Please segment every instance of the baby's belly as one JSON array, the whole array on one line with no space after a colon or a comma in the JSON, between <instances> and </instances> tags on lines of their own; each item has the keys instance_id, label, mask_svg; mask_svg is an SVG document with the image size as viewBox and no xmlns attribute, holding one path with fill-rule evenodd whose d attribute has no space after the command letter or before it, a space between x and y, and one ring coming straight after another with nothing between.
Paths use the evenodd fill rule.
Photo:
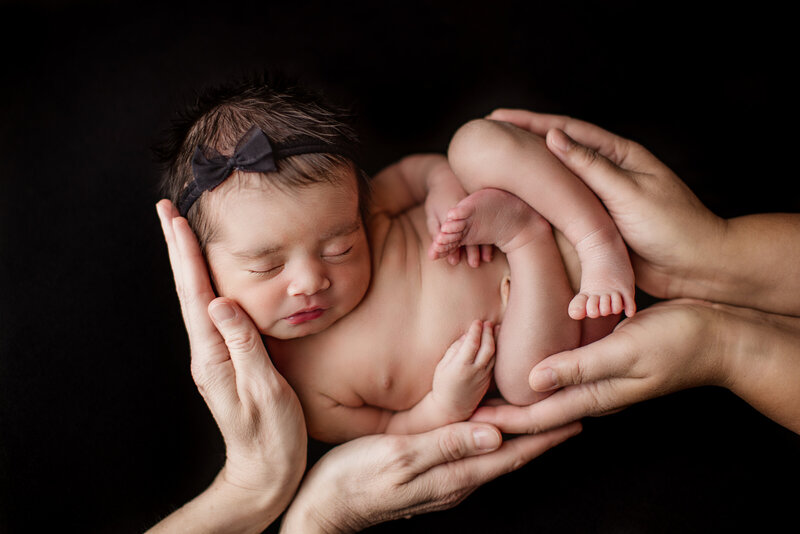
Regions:
<instances>
[{"instance_id":1,"label":"baby's belly","mask_svg":"<svg viewBox=\"0 0 800 534\"><path fill-rule=\"evenodd\" d=\"M508 286L509 274L508 263L504 254L495 248L492 263L483 263L477 268L469 267L464 259L457 265L452 267L445 258L432 262L425 253L431 241L424 227L424 215L421 210L409 214L416 227L422 230L422 250L420 274L419 303L416 316L417 344L419 351L437 362L449 346L465 332L473 320L491 321L497 324L502 321L504 312Z\"/></svg>"},{"instance_id":2,"label":"baby's belly","mask_svg":"<svg viewBox=\"0 0 800 534\"><path fill-rule=\"evenodd\" d=\"M363 307L361 319L375 320L379 316L394 323L384 343L390 349L385 360L371 355L370 366L375 369L369 375L386 376L385 380L372 379L355 387L359 396L369 404L396 410L411 408L431 389L433 374L436 366L450 345L465 333L474 319L501 323L505 306L502 293L503 281L508 278L509 268L505 255L495 249L493 261L476 268L469 267L464 260L454 267L444 259L433 261L426 256L431 239L426 230L424 212L420 208L409 211L398 219L395 236L406 236L393 242L393 252L404 258L404 268L395 270L390 266L381 268L381 273L375 277L372 295L377 306ZM406 251L399 254L402 241ZM385 325L378 330L388 330Z\"/></svg>"}]
</instances>

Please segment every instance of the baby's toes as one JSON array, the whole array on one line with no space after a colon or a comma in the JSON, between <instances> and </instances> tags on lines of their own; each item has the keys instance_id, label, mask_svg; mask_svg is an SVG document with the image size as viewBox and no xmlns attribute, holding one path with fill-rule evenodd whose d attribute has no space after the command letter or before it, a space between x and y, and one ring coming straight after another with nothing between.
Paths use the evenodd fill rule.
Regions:
<instances>
[{"instance_id":1,"label":"baby's toes","mask_svg":"<svg viewBox=\"0 0 800 534\"><path fill-rule=\"evenodd\" d=\"M635 314L636 310L636 304L633 295L623 297L619 297L623 300L623 308L627 317L631 317Z\"/></svg>"},{"instance_id":2,"label":"baby's toes","mask_svg":"<svg viewBox=\"0 0 800 534\"><path fill-rule=\"evenodd\" d=\"M571 318L575 320L583 320L587 315L587 311L586 307L589 296L584 293L578 293L571 301L568 307L568 313Z\"/></svg>"},{"instance_id":3,"label":"baby's toes","mask_svg":"<svg viewBox=\"0 0 800 534\"><path fill-rule=\"evenodd\" d=\"M609 294L604 294L599 296L598 308L600 316L604 317L610 315L612 312L612 296Z\"/></svg>"},{"instance_id":4,"label":"baby's toes","mask_svg":"<svg viewBox=\"0 0 800 534\"><path fill-rule=\"evenodd\" d=\"M435 238L434 242L439 245L456 245L460 242L461 234L459 233L450 233L440 232Z\"/></svg>"},{"instance_id":5,"label":"baby's toes","mask_svg":"<svg viewBox=\"0 0 800 534\"><path fill-rule=\"evenodd\" d=\"M469 197L466 197L448 211L447 216L447 220L464 220L469 218L475 213L475 208Z\"/></svg>"},{"instance_id":6,"label":"baby's toes","mask_svg":"<svg viewBox=\"0 0 800 534\"><path fill-rule=\"evenodd\" d=\"M586 302L586 316L590 318L595 318L600 317L600 296L596 294L590 294Z\"/></svg>"},{"instance_id":7,"label":"baby's toes","mask_svg":"<svg viewBox=\"0 0 800 534\"><path fill-rule=\"evenodd\" d=\"M611 296L611 313L615 315L622 313L624 306L623 298L621 293L615 292Z\"/></svg>"},{"instance_id":8,"label":"baby's toes","mask_svg":"<svg viewBox=\"0 0 800 534\"><path fill-rule=\"evenodd\" d=\"M467 227L467 220L452 220L448 219L442 224L440 229L440 233L449 234L453 234L462 235Z\"/></svg>"}]
</instances>

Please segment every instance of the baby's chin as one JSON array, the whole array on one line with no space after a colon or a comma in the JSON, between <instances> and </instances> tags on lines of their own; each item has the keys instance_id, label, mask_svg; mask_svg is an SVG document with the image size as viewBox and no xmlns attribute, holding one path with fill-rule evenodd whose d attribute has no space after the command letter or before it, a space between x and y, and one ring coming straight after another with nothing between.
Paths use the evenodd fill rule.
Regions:
<instances>
[{"instance_id":1,"label":"baby's chin","mask_svg":"<svg viewBox=\"0 0 800 534\"><path fill-rule=\"evenodd\" d=\"M296 325L290 324L283 319L267 328L258 328L261 334L268 337L279 340L288 340L297 339L317 334L329 328L339 317L325 317L324 313L322 317Z\"/></svg>"}]
</instances>

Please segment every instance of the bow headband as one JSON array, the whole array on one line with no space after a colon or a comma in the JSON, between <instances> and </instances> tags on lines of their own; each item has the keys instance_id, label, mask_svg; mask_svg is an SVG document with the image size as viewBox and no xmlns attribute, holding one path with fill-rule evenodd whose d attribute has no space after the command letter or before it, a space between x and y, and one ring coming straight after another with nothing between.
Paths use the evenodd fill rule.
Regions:
<instances>
[{"instance_id":1,"label":"bow headband","mask_svg":"<svg viewBox=\"0 0 800 534\"><path fill-rule=\"evenodd\" d=\"M181 216L185 217L192 205L204 192L212 190L222 183L236 170L265 173L277 171L276 160L300 154L317 153L326 153L339 155L354 159L350 150L342 144L332 143L308 136L300 136L284 143L271 143L265 133L254 125L237 144L233 155L229 157L221 155L214 149L201 146L196 148L192 161L194 179L183 192L178 201L178 209ZM213 155L209 159L205 154L206 150Z\"/></svg>"}]
</instances>

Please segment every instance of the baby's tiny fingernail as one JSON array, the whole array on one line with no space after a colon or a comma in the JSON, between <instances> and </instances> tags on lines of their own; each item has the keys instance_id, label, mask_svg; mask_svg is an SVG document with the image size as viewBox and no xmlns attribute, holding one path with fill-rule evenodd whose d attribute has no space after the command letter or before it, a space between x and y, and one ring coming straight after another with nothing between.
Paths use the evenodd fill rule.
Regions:
<instances>
[{"instance_id":1,"label":"baby's tiny fingernail","mask_svg":"<svg viewBox=\"0 0 800 534\"><path fill-rule=\"evenodd\" d=\"M533 390L542 392L551 390L557 387L557 378L555 372L551 369L547 368L535 372L531 380L531 386Z\"/></svg>"},{"instance_id":2,"label":"baby's tiny fingernail","mask_svg":"<svg viewBox=\"0 0 800 534\"><path fill-rule=\"evenodd\" d=\"M473 431L473 438L476 449L482 451L489 451L497 449L499 447L501 439L497 432L495 432L486 428L478 428Z\"/></svg>"}]
</instances>

